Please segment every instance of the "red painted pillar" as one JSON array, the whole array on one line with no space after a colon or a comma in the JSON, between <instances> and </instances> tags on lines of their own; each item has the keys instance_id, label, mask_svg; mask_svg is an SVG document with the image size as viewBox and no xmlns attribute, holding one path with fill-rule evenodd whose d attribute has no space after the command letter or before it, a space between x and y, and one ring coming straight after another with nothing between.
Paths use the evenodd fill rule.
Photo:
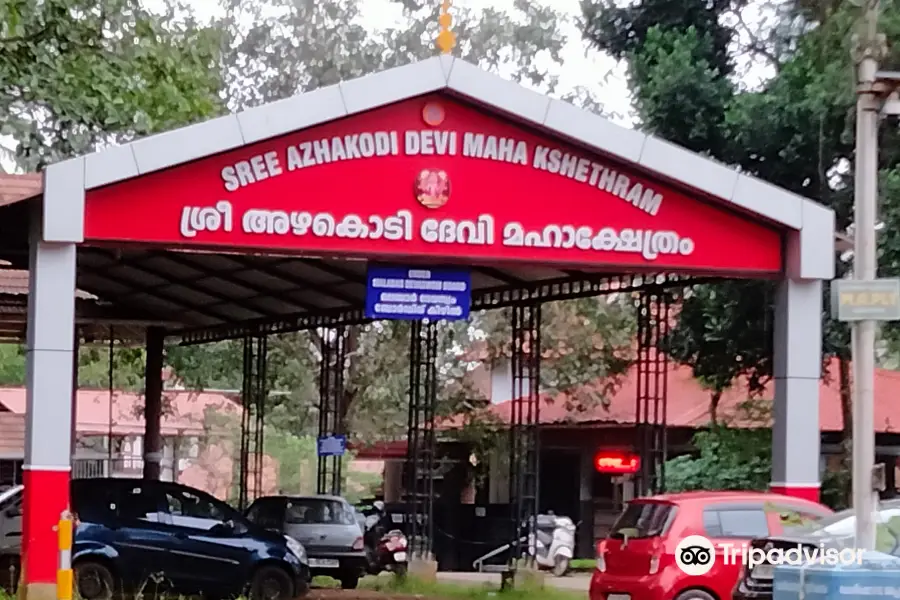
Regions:
<instances>
[{"instance_id":1,"label":"red painted pillar","mask_svg":"<svg viewBox=\"0 0 900 600\"><path fill-rule=\"evenodd\" d=\"M74 243L51 242L43 241L38 234L42 219L33 217L30 249L28 315L26 350L26 395L27 409L23 512L23 566L24 593L27 598L55 598L58 563L58 542L56 528L61 515L69 506L69 486L72 451L72 421L75 320L75 285L76 247Z\"/></svg>"}]
</instances>

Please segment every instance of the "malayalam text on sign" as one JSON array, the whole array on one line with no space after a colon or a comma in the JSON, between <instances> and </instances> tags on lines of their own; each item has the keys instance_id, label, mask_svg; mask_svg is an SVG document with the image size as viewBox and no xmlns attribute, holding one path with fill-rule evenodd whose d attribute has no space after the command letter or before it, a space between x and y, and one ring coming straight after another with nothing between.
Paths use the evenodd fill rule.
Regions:
<instances>
[{"instance_id":1,"label":"malayalam text on sign","mask_svg":"<svg viewBox=\"0 0 900 600\"><path fill-rule=\"evenodd\" d=\"M366 304L366 317L374 319L413 320L427 319L432 320L459 320L468 318L471 304L471 276L469 270L372 266L368 268Z\"/></svg>"}]
</instances>

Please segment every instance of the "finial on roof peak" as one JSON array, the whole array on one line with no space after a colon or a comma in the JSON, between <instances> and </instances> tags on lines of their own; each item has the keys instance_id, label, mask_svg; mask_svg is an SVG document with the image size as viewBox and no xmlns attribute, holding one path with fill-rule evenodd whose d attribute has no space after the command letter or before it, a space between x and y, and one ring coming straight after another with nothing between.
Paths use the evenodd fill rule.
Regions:
<instances>
[{"instance_id":1,"label":"finial on roof peak","mask_svg":"<svg viewBox=\"0 0 900 600\"><path fill-rule=\"evenodd\" d=\"M452 24L452 16L448 13L452 5L452 0L442 0L439 20L440 28L440 32L437 38L437 45L442 54L450 54L451 50L455 47L456 41L456 34L452 32L450 28Z\"/></svg>"}]
</instances>

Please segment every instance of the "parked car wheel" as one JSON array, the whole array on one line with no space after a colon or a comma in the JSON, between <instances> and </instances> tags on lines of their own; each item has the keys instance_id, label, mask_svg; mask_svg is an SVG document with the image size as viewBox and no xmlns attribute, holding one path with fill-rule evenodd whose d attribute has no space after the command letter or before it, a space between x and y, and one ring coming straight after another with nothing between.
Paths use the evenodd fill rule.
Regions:
<instances>
[{"instance_id":1,"label":"parked car wheel","mask_svg":"<svg viewBox=\"0 0 900 600\"><path fill-rule=\"evenodd\" d=\"M570 563L568 558L561 556L557 556L554 563L552 570L553 575L557 577L562 577L566 575L569 569L569 565Z\"/></svg>"},{"instance_id":2,"label":"parked car wheel","mask_svg":"<svg viewBox=\"0 0 900 600\"><path fill-rule=\"evenodd\" d=\"M700 590L688 590L683 592L677 596L676 600L716 600L714 596L704 591Z\"/></svg>"},{"instance_id":3,"label":"parked car wheel","mask_svg":"<svg viewBox=\"0 0 900 600\"><path fill-rule=\"evenodd\" d=\"M256 571L251 582L250 589L250 596L251 600L290 600L294 594L294 587L292 579L283 569L273 566L265 566Z\"/></svg>"},{"instance_id":4,"label":"parked car wheel","mask_svg":"<svg viewBox=\"0 0 900 600\"><path fill-rule=\"evenodd\" d=\"M75 585L78 596L85 600L107 600L112 598L115 585L115 579L109 568L100 562L85 560L74 565Z\"/></svg>"},{"instance_id":5,"label":"parked car wheel","mask_svg":"<svg viewBox=\"0 0 900 600\"><path fill-rule=\"evenodd\" d=\"M352 574L342 574L339 580L342 589L349 590L356 589L358 586L360 577L358 573L354 573Z\"/></svg>"}]
</instances>

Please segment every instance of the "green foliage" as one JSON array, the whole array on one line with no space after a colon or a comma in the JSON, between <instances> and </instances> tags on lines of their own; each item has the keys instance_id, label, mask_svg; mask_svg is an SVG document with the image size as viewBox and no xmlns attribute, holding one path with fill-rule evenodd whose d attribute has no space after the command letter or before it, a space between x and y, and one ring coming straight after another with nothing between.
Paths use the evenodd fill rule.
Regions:
<instances>
[{"instance_id":1,"label":"green foliage","mask_svg":"<svg viewBox=\"0 0 900 600\"><path fill-rule=\"evenodd\" d=\"M116 347L113 352L113 385L116 390L142 391L144 384L144 372L145 354L142 348ZM104 389L109 387L110 352L107 345L92 345L79 347L79 371L78 375L79 385L86 388ZM25 386L25 355L23 346L16 344L0 344L0 385L11 386Z\"/></svg>"},{"instance_id":2,"label":"green foliage","mask_svg":"<svg viewBox=\"0 0 900 600\"><path fill-rule=\"evenodd\" d=\"M720 153L726 143L722 138L725 109L733 91L729 80L723 76L722 65L716 65L715 57L721 56L713 50L713 42L709 33L701 34L692 26L685 31L664 29L658 26L648 29L643 47L630 53L630 82L635 98L635 106L649 133L655 133L703 154Z\"/></svg>"},{"instance_id":3,"label":"green foliage","mask_svg":"<svg viewBox=\"0 0 900 600\"><path fill-rule=\"evenodd\" d=\"M599 406L607 406L610 397L633 362L633 342L636 331L636 310L629 295L614 295L547 303L541 308L541 390L551 396L560 395L567 411L583 411ZM499 357L508 357L511 337L510 311L505 309L486 312L473 319L472 326L484 332L485 351L489 362Z\"/></svg>"},{"instance_id":4,"label":"green foliage","mask_svg":"<svg viewBox=\"0 0 900 600\"><path fill-rule=\"evenodd\" d=\"M402 10L402 23L378 31L365 26L360 5L352 0L318 2L222 0L225 16L216 23L227 35L223 59L225 65L223 93L231 110L248 107L435 55L438 3L415 0L393 0ZM514 79L553 92L557 82L544 65L560 64L564 37L560 31L565 19L550 6L518 0L509 11L453 6L454 28L460 41L456 55L494 71L504 67ZM343 405L347 429L360 439L370 441L404 434L407 425L409 324L396 322L351 328ZM286 335L270 340L269 387L273 392L267 411L270 423L300 436L317 430L318 369L322 331ZM590 341L586 334L555 362L546 362L547 383L554 389L566 389L609 372L614 374L623 370L623 360L603 338L618 339L627 334L631 313L619 318L621 311L602 313L588 302L577 301L560 313L560 324L568 323L582 307L590 324L583 329L598 341ZM240 342L228 342L212 347L169 348L168 361L189 387L240 387L241 360ZM458 355L460 349L470 346L472 329L465 323L442 326L439 370L441 377L439 415L456 414L474 396L464 377L467 367ZM508 339L508 325L501 319L475 317L472 324L496 346ZM594 109L597 101L583 90L574 90L574 97ZM566 336L563 327L545 319L545 327Z\"/></svg>"},{"instance_id":5,"label":"green foliage","mask_svg":"<svg viewBox=\"0 0 900 600\"><path fill-rule=\"evenodd\" d=\"M850 470L842 469L837 471L826 471L822 479L820 491L820 501L831 508L836 511L845 509L850 507L850 500L849 502L851 483Z\"/></svg>"},{"instance_id":6,"label":"green foliage","mask_svg":"<svg viewBox=\"0 0 900 600\"><path fill-rule=\"evenodd\" d=\"M30 169L102 146L205 118L220 111L220 96L230 110L245 108L434 55L438 3L395 0L402 9L402 23L379 31L365 26L360 5L354 0L318 2L222 0L222 14L210 27L197 24L188 8L164 1L158 15L142 8L138 0L15 0L0 7L0 121L17 142L21 168ZM561 64L563 17L553 7L519 0L507 11L454 7L454 29L460 38L459 56L493 70L504 68L515 79L553 93L557 82L545 66ZM393 437L405 431L408 384L408 323L379 323L351 329L343 410L347 428L362 439ZM627 368L632 315L626 308L594 301L576 301L546 310L545 329L566 345L552 341L556 359L544 370L549 389L561 391L609 374L612 379ZM317 430L318 370L322 331L273 336L269 341L268 422L286 435L305 436ZM187 388L239 390L242 386L242 341L167 349L167 361ZM440 339L441 415L454 413L471 392L462 381L466 370L457 351L470 345L472 331L466 323L444 326ZM142 354L116 350L114 385L131 389L142 388ZM101 348L94 348L82 358L82 384L107 386L108 372ZM504 328L479 330L500 345ZM598 105L583 89L573 95L592 109ZM597 401L606 389L573 401ZM580 324L577 336L566 330L574 321ZM17 366L10 366L7 376L14 380Z\"/></svg>"},{"instance_id":7,"label":"green foliage","mask_svg":"<svg viewBox=\"0 0 900 600\"><path fill-rule=\"evenodd\" d=\"M666 490L672 492L702 490L767 490L771 476L771 431L760 416L760 410L764 411L764 405L751 401L744 404L735 416L742 421L749 419L761 424L755 428L735 427L728 424L713 425L707 430L697 432L692 441L696 454L675 457L665 463Z\"/></svg>"},{"instance_id":8,"label":"green foliage","mask_svg":"<svg viewBox=\"0 0 900 600\"><path fill-rule=\"evenodd\" d=\"M773 313L773 290L769 282L747 282L727 281L712 285L699 285L683 293L678 313L678 322L663 342L662 347L674 360L691 366L695 377L711 392L710 418L715 421L718 401L721 393L730 388L738 377L745 377L749 385L749 394L760 393L771 374Z\"/></svg>"},{"instance_id":9,"label":"green foliage","mask_svg":"<svg viewBox=\"0 0 900 600\"><path fill-rule=\"evenodd\" d=\"M745 2L690 0L671 2L648 0L621 9L610 2L585 0L582 4L585 20L585 35L595 46L628 60L629 81L644 129L834 208L838 231L846 230L852 220L852 172L855 89L850 43L860 10L847 2L785 2L778 5L758 4L754 7L759 28L744 18ZM725 390L738 375L748 375L754 389L771 375L773 284L742 281L704 287L685 299L679 322L665 343L676 360L692 367L696 375L714 392ZM883 275L896 275L899 266L890 262L899 247L895 234L900 225L890 200L896 196L888 172L883 216L887 225L878 245L889 266L883 263ZM830 319L827 300L822 306L825 355L846 358L849 354L849 328ZM738 85L732 65L761 58L774 68L771 76L757 86ZM884 2L881 28L889 39L900 39L900 14L896 1ZM881 158L886 166L895 164L900 154L897 130L884 127ZM900 65L900 50L895 44L886 65ZM848 264L836 259L837 277L846 274Z\"/></svg>"},{"instance_id":10,"label":"green foliage","mask_svg":"<svg viewBox=\"0 0 900 600\"><path fill-rule=\"evenodd\" d=\"M25 375L25 359L23 346L16 344L0 344L0 385L5 386L20 386L24 385Z\"/></svg>"},{"instance_id":11,"label":"green foliage","mask_svg":"<svg viewBox=\"0 0 900 600\"><path fill-rule=\"evenodd\" d=\"M215 114L220 110L218 64L219 32L197 26L177 5L162 3L165 12L157 15L143 8L137 0L10 0L0 4L0 112L1 133L15 138L19 165L26 170L34 170L52 162L89 151L104 144L173 128Z\"/></svg>"},{"instance_id":12,"label":"green foliage","mask_svg":"<svg viewBox=\"0 0 900 600\"><path fill-rule=\"evenodd\" d=\"M724 76L732 72L732 62L727 52L733 37L732 31L719 23L724 13L747 4L746 0L673 0L649 0L624 6L612 0L582 0L581 5L584 18L584 36L617 59L625 59L641 51L653 35L650 31L685 31L691 29L701 38L708 40L710 54L716 57L709 65Z\"/></svg>"}]
</instances>

